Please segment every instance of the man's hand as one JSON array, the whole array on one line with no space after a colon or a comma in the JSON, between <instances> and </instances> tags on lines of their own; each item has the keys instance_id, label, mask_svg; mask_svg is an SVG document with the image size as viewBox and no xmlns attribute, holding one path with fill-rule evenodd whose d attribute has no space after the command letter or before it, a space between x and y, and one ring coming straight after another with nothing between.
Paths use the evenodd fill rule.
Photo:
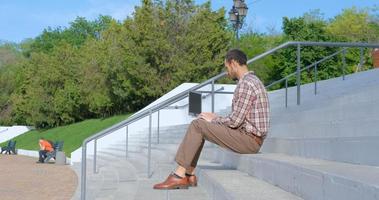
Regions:
<instances>
[{"instance_id":1,"label":"man's hand","mask_svg":"<svg viewBox=\"0 0 379 200\"><path fill-rule=\"evenodd\" d=\"M206 120L206 121L211 122L215 117L216 119L217 115L213 113L207 112L203 112L199 114L198 118Z\"/></svg>"}]
</instances>

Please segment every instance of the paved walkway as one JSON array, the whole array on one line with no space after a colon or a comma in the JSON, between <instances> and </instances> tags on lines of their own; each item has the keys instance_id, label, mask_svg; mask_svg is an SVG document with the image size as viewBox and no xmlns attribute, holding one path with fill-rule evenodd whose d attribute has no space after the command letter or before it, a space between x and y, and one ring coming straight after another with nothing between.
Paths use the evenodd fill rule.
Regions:
<instances>
[{"instance_id":1,"label":"paved walkway","mask_svg":"<svg viewBox=\"0 0 379 200\"><path fill-rule=\"evenodd\" d=\"M72 198L77 185L77 177L74 171L68 166L63 166L52 164L36 164L36 158L17 155L0 155L0 181L1 185L0 190L0 200L32 200L36 199L41 200L47 199L52 200L67 200Z\"/></svg>"}]
</instances>

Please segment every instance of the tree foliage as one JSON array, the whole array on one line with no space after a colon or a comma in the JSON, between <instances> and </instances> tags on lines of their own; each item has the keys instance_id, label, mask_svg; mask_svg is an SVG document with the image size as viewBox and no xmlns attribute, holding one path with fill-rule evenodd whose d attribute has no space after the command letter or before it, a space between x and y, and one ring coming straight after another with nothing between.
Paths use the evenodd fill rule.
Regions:
<instances>
[{"instance_id":1,"label":"tree foliage","mask_svg":"<svg viewBox=\"0 0 379 200\"><path fill-rule=\"evenodd\" d=\"M0 125L20 124L33 125L38 128L58 126L96 117L103 117L137 111L183 82L201 82L221 72L224 68L223 63L225 52L237 44L226 18L224 9L212 11L210 1L198 6L193 0L142 0L141 6L136 7L134 14L122 21L117 21L108 16L100 16L92 21L79 17L70 23L69 27L46 28L37 38L26 40L19 44L0 43ZM355 41L372 42L379 34L379 15L374 11L351 8L344 11L331 20L325 20L322 13L318 10L311 11L300 17L283 18L283 33L274 35L257 33L249 31L243 33L238 45L251 58L287 41ZM249 66L267 85L296 71L296 48L286 48ZM306 67L314 62L339 50L338 48L311 47L301 47L301 66ZM319 80L342 75L341 57L336 57L318 65ZM353 49L347 52L348 73L354 72L359 61L359 50ZM301 75L302 83L312 82L315 78L311 70L306 70ZM365 50L365 64L370 66L369 52ZM293 85L296 81L294 77L288 81ZM232 83L223 79L222 83ZM284 86L277 84L276 89Z\"/></svg>"},{"instance_id":2,"label":"tree foliage","mask_svg":"<svg viewBox=\"0 0 379 200\"><path fill-rule=\"evenodd\" d=\"M374 15L370 15L369 9L359 9L354 7L347 9L343 10L343 12L332 19L327 29L330 33L336 36L340 40L344 41L365 42L379 42L379 23L378 18Z\"/></svg>"},{"instance_id":3,"label":"tree foliage","mask_svg":"<svg viewBox=\"0 0 379 200\"><path fill-rule=\"evenodd\" d=\"M6 98L9 106L6 114L1 118L9 117L7 123L29 124L41 128L63 125L93 117L103 117L116 114L136 111L183 82L204 80L220 72L222 68L223 56L229 47L231 35L227 29L227 23L224 9L213 11L209 2L202 5L196 5L190 0L171 1L143 0L141 6L137 7L133 15L122 22L117 21L107 16L101 16L92 22L80 17L73 21L68 28L47 28L36 38L21 45L22 52L26 60L19 64L18 85Z\"/></svg>"}]
</instances>

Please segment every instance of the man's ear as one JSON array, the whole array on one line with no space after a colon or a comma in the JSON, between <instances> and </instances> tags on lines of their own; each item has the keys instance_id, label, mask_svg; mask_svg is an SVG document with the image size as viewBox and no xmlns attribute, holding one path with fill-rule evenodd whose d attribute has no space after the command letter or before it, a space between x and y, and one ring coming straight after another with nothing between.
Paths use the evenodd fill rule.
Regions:
<instances>
[{"instance_id":1,"label":"man's ear","mask_svg":"<svg viewBox=\"0 0 379 200\"><path fill-rule=\"evenodd\" d=\"M238 64L235 60L231 60L231 66L233 66L232 69L235 73L237 70Z\"/></svg>"}]
</instances>

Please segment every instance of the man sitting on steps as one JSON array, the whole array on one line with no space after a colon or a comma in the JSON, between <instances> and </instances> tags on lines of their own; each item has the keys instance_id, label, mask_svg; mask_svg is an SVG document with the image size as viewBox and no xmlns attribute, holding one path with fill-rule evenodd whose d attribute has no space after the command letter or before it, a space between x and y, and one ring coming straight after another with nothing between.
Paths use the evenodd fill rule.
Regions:
<instances>
[{"instance_id":1,"label":"man sitting on steps","mask_svg":"<svg viewBox=\"0 0 379 200\"><path fill-rule=\"evenodd\" d=\"M198 118L192 121L183 140L178 149L175 160L178 164L177 168L164 182L154 185L154 189L185 189L191 186L197 186L197 180L194 174L194 170L197 164L205 140L209 141L237 153L246 154L253 154L259 152L268 131L269 125L269 106L268 95L264 86L254 73L248 71L247 62L247 57L241 50L234 49L227 52L224 63L230 78L238 81L234 94L232 102L232 112L226 117L217 116L216 114L204 112L199 115Z\"/></svg>"}]
</instances>

